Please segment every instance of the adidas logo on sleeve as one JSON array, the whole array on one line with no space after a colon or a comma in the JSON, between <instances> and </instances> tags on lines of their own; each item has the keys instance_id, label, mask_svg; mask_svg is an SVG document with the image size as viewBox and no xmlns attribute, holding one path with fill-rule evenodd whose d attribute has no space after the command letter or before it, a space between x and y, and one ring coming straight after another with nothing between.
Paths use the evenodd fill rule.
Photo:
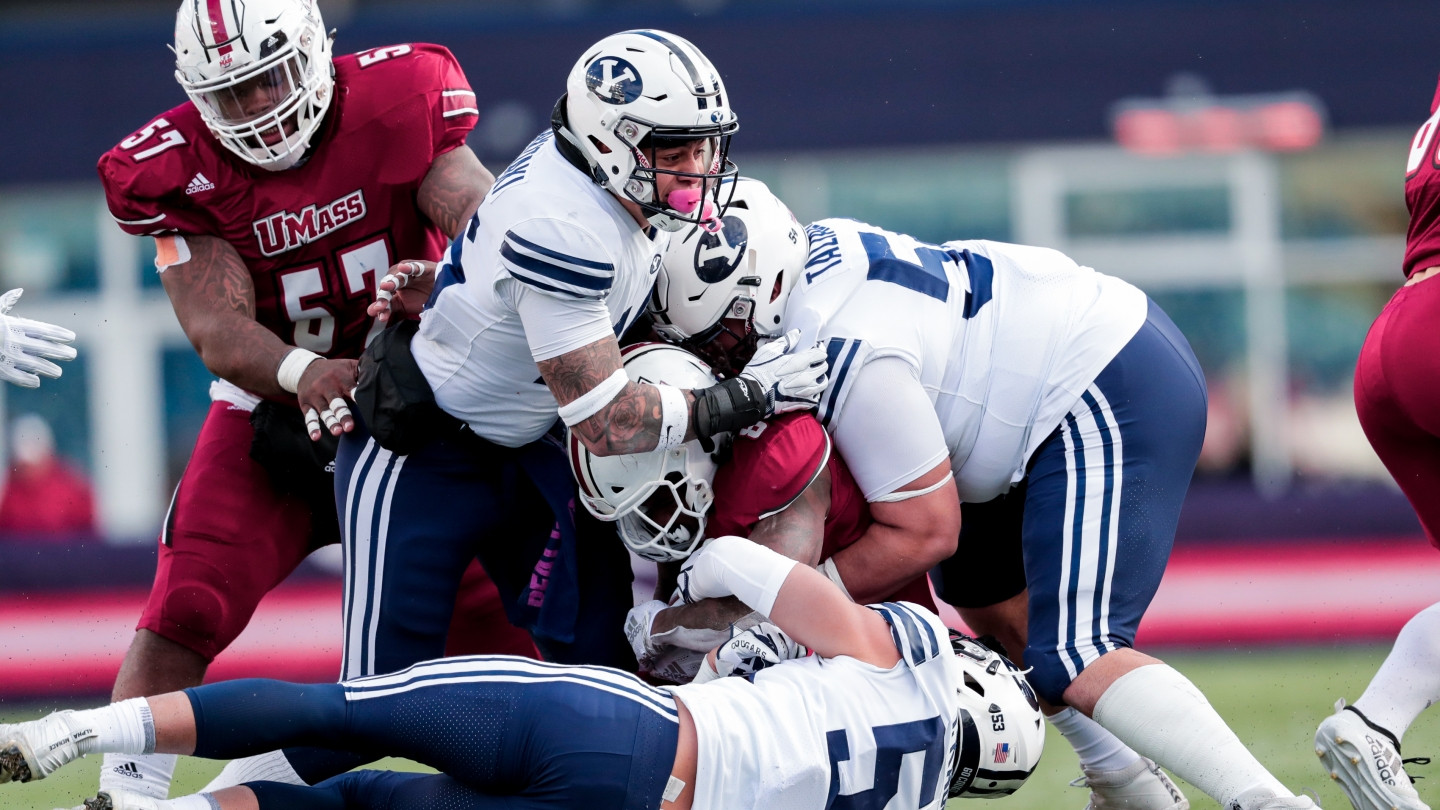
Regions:
<instances>
[{"instance_id":1,"label":"adidas logo on sleeve","mask_svg":"<svg viewBox=\"0 0 1440 810\"><path fill-rule=\"evenodd\" d=\"M186 187L185 194L191 195L215 189L214 184L202 173L197 172Z\"/></svg>"}]
</instances>

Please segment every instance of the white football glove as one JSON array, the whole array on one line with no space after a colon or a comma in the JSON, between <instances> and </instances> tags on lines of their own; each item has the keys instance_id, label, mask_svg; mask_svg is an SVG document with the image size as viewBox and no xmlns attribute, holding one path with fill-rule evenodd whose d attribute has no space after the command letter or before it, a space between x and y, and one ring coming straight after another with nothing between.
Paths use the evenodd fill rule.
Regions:
<instances>
[{"instance_id":1,"label":"white football glove","mask_svg":"<svg viewBox=\"0 0 1440 810\"><path fill-rule=\"evenodd\" d=\"M39 374L53 379L61 376L63 370L50 360L72 360L77 354L75 347L66 345L75 339L75 334L70 330L43 322L12 316L7 314L23 294L22 288L16 288L0 296L0 379L27 388L37 388L40 384Z\"/></svg>"},{"instance_id":2,"label":"white football glove","mask_svg":"<svg viewBox=\"0 0 1440 810\"><path fill-rule=\"evenodd\" d=\"M803 349L795 350L800 341L800 330L791 330L780 337L761 345L738 376L748 378L758 384L764 396L766 417L779 413L814 408L823 394L828 377L826 352L818 345Z\"/></svg>"},{"instance_id":3,"label":"white football glove","mask_svg":"<svg viewBox=\"0 0 1440 810\"><path fill-rule=\"evenodd\" d=\"M804 657L810 654L809 649L797 643L773 623L762 622L751 628L737 633L728 641L716 649L716 665L712 666L707 658L691 682L702 683L722 677L737 676L747 676L786 660Z\"/></svg>"}]
</instances>

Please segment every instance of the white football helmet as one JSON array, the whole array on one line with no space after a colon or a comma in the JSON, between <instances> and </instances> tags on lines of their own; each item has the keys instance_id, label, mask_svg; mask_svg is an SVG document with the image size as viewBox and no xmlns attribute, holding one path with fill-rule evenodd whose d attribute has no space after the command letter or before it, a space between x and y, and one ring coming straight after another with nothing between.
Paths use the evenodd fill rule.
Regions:
<instances>
[{"instance_id":1,"label":"white football helmet","mask_svg":"<svg viewBox=\"0 0 1440 810\"><path fill-rule=\"evenodd\" d=\"M722 227L713 234L698 226L672 237L652 291L649 307L656 333L695 352L726 376L744 366L758 339L778 336L788 296L805 265L809 253L805 231L788 207L759 180L742 177L733 182L734 192L722 218ZM723 322L730 319L744 321L744 327L728 328ZM723 332L732 340L711 346L712 341Z\"/></svg>"},{"instance_id":2,"label":"white football helmet","mask_svg":"<svg viewBox=\"0 0 1440 810\"><path fill-rule=\"evenodd\" d=\"M963 671L963 679L957 691L960 718L956 745L952 752L948 794L950 798L998 798L1012 794L1021 787L1035 769L1042 754L1046 733L1038 699L1022 673L1009 659L969 637L952 630L950 636L952 650Z\"/></svg>"},{"instance_id":3,"label":"white football helmet","mask_svg":"<svg viewBox=\"0 0 1440 810\"><path fill-rule=\"evenodd\" d=\"M295 166L305 154L332 100L334 80L330 38L326 33L315 0L184 0L177 14L175 39L176 77L216 138L235 155L261 168L277 172Z\"/></svg>"},{"instance_id":4,"label":"white football helmet","mask_svg":"<svg viewBox=\"0 0 1440 810\"><path fill-rule=\"evenodd\" d=\"M589 165L593 179L616 195L641 205L653 225L668 232L715 219L725 208L719 196L720 179L738 174L728 157L729 140L739 124L716 68L694 45L682 38L659 30L636 30L610 35L586 51L572 69L553 124L558 135L575 148ZM650 149L700 139L707 140L711 163L704 174L659 170L651 164ZM656 174L702 178L699 196L681 201L656 199Z\"/></svg>"},{"instance_id":5,"label":"white football helmet","mask_svg":"<svg viewBox=\"0 0 1440 810\"><path fill-rule=\"evenodd\" d=\"M718 465L697 439L675 448L627 455L598 456L590 452L572 431L568 442L571 464L583 505L595 518L608 522L617 521L621 540L639 556L659 562L684 560L703 535L708 510L713 502L712 482ZM632 380L689 389L710 387L718 382L709 368L694 355L665 343L642 343L622 349L623 366Z\"/></svg>"}]
</instances>

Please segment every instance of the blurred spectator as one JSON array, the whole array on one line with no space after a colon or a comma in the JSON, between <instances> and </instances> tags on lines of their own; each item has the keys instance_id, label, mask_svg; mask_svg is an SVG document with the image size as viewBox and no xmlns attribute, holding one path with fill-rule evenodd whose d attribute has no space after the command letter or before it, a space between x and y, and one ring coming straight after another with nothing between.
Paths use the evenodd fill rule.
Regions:
<instances>
[{"instance_id":1,"label":"blurred spectator","mask_svg":"<svg viewBox=\"0 0 1440 810\"><path fill-rule=\"evenodd\" d=\"M15 535L38 540L65 540L80 534L95 534L94 499L91 485L83 474L55 454L53 431L43 418L34 414L25 414L14 420L11 426L11 466L0 500L0 534Z\"/></svg>"}]
</instances>

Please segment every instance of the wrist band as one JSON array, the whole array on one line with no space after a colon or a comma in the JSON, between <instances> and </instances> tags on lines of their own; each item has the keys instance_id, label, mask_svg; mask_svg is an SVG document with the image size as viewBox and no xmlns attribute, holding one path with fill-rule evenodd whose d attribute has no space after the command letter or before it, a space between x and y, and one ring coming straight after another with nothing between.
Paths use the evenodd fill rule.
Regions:
<instances>
[{"instance_id":1,"label":"wrist band","mask_svg":"<svg viewBox=\"0 0 1440 810\"><path fill-rule=\"evenodd\" d=\"M655 384L660 393L661 417L660 434L656 450L665 450L683 445L689 420L689 409L682 391L674 386L659 384Z\"/></svg>"},{"instance_id":2,"label":"wrist band","mask_svg":"<svg viewBox=\"0 0 1440 810\"><path fill-rule=\"evenodd\" d=\"M584 421L598 412L617 396L630 380L623 369L617 369L613 374L576 399L558 409L558 415L568 427L572 427Z\"/></svg>"},{"instance_id":3,"label":"wrist band","mask_svg":"<svg viewBox=\"0 0 1440 810\"><path fill-rule=\"evenodd\" d=\"M300 348L294 348L283 359L276 373L277 384L284 390L290 393L297 393L300 379L303 373L310 363L321 358L319 354Z\"/></svg>"},{"instance_id":4,"label":"wrist band","mask_svg":"<svg viewBox=\"0 0 1440 810\"><path fill-rule=\"evenodd\" d=\"M737 376L721 382L716 385L694 391L696 398L692 419L696 437L708 438L721 433L734 431L762 420L765 416L765 405L763 393L758 383L749 377Z\"/></svg>"}]
</instances>

